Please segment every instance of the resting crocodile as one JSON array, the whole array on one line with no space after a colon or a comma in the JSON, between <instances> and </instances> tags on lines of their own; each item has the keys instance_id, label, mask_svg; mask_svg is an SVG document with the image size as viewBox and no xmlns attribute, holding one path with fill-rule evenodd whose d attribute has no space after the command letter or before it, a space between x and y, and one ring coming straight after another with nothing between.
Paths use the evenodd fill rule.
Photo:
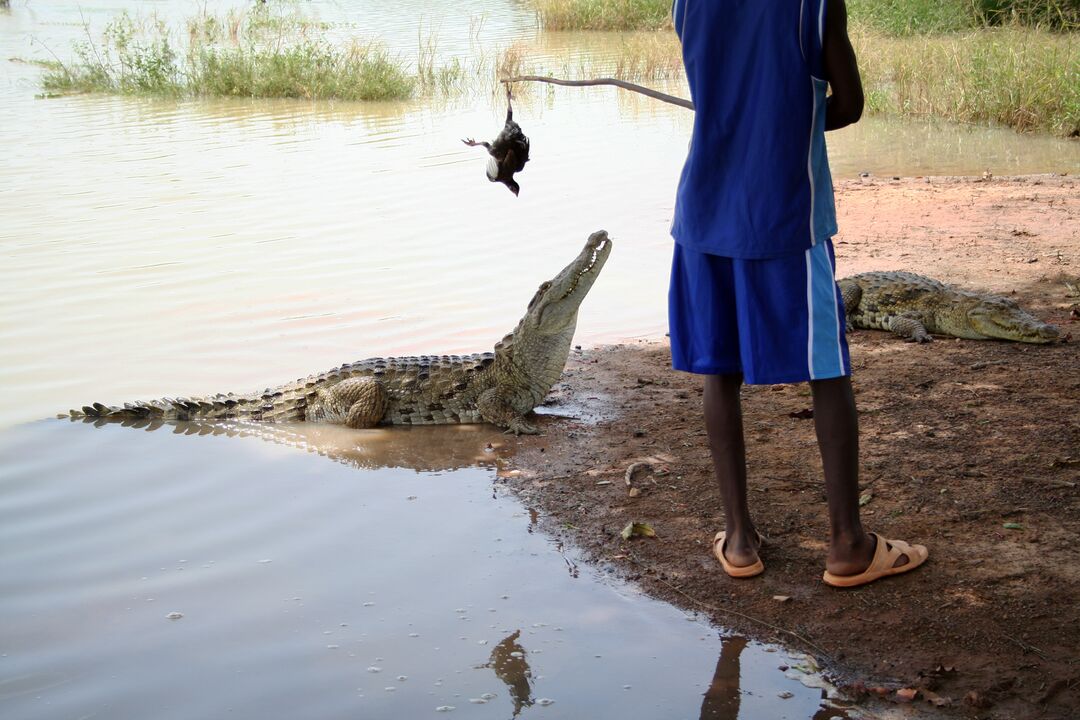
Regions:
<instances>
[{"instance_id":1,"label":"resting crocodile","mask_svg":"<svg viewBox=\"0 0 1080 720\"><path fill-rule=\"evenodd\" d=\"M352 428L368 428L380 425L421 425L488 422L516 434L535 434L539 430L524 417L542 401L563 372L575 330L579 307L607 260L612 242L605 230L590 235L581 253L553 279L540 286L515 330L496 344L493 352L468 355L377 358L363 360L258 393L175 399L168 398L109 407L98 402L62 416L98 420L220 420L231 419L286 422L322 422L342 424Z\"/></svg>"},{"instance_id":2,"label":"resting crocodile","mask_svg":"<svg viewBox=\"0 0 1080 720\"><path fill-rule=\"evenodd\" d=\"M1009 298L961 290L913 273L896 271L878 271L859 274L838 280L844 303L848 327L888 330L910 341L929 342L932 334L947 335L969 339L999 339L1042 344L1056 341L1060 336L1060 329L1034 317Z\"/></svg>"}]
</instances>

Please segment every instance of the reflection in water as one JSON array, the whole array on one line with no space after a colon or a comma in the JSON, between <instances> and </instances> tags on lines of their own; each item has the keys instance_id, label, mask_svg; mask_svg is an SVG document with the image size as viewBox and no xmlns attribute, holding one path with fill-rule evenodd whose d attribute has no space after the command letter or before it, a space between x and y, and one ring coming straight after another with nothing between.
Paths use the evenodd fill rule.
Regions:
<instances>
[{"instance_id":1,"label":"reflection in water","mask_svg":"<svg viewBox=\"0 0 1080 720\"><path fill-rule=\"evenodd\" d=\"M701 720L738 720L739 716L741 694L740 683L740 656L747 644L747 640L739 635L724 639L712 681L704 696L700 716Z\"/></svg>"},{"instance_id":2,"label":"reflection in water","mask_svg":"<svg viewBox=\"0 0 1080 720\"><path fill-rule=\"evenodd\" d=\"M517 630L493 648L489 662L481 667L492 668L499 679L507 685L514 706L513 717L517 717L524 708L534 705L531 685L532 673L526 658L526 651L518 641L521 631Z\"/></svg>"},{"instance_id":3,"label":"reflection in water","mask_svg":"<svg viewBox=\"0 0 1080 720\"><path fill-rule=\"evenodd\" d=\"M743 691L741 685L742 676L741 655L748 645L748 640L740 636L730 636L723 640L720 654L710 686L704 695L700 713L700 720L740 720L740 710ZM849 717L844 709L823 705L814 714L810 720L843 720ZM754 720L755 716L741 717L741 720Z\"/></svg>"},{"instance_id":4,"label":"reflection in water","mask_svg":"<svg viewBox=\"0 0 1080 720\"><path fill-rule=\"evenodd\" d=\"M327 423L267 423L217 420L165 421L155 418L143 418L119 421L103 419L84 418L70 422L92 424L98 428L114 425L149 431L164 429L178 435L219 436L252 438L300 449L358 469L402 468L435 472L495 464L504 445L505 436L497 427L480 424L471 424L424 427L403 426L365 430L358 430Z\"/></svg>"}]
</instances>

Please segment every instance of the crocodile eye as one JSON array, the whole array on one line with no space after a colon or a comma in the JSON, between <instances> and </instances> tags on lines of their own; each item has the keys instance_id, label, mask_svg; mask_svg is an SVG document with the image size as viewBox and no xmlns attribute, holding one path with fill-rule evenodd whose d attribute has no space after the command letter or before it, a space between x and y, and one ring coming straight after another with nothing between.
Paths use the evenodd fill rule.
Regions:
<instances>
[{"instance_id":1,"label":"crocodile eye","mask_svg":"<svg viewBox=\"0 0 1080 720\"><path fill-rule=\"evenodd\" d=\"M542 284L538 289L529 303L528 308L532 309L538 301L545 293L551 286L550 281Z\"/></svg>"}]
</instances>

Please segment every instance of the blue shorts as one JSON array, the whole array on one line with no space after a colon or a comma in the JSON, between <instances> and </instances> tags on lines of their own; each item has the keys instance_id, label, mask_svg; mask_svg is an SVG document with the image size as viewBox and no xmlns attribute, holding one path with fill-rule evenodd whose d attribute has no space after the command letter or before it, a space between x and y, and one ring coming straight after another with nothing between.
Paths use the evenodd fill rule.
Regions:
<instances>
[{"instance_id":1,"label":"blue shorts","mask_svg":"<svg viewBox=\"0 0 1080 720\"><path fill-rule=\"evenodd\" d=\"M675 243L669 294L669 323L673 368L703 375L742 373L747 384L780 384L832 378L850 375L843 303L834 275L835 263L831 240L803 252L775 258L747 260L700 253Z\"/></svg>"}]
</instances>

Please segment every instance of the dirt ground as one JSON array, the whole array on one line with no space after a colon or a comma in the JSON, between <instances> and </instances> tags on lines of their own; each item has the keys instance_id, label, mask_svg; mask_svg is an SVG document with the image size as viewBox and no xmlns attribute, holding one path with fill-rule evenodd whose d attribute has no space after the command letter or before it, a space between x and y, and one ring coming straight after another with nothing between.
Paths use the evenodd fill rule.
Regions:
<instances>
[{"instance_id":1,"label":"dirt ground","mask_svg":"<svg viewBox=\"0 0 1080 720\"><path fill-rule=\"evenodd\" d=\"M854 385L860 413L864 523L869 530L929 545L930 561L920 570L849 591L822 584L828 524L807 386L747 387L743 393L751 498L756 524L771 540L762 553L766 574L752 580L729 580L711 554L711 540L722 518L701 417L701 378L672 371L666 342L575 350L562 383L548 399L541 436L505 440L499 476L545 518L547 529L661 598L708 614L719 624L759 639L774 640L813 653L848 694L877 697L961 718L1075 718L1080 716L1080 357L1080 299L1069 286L1080 274L1080 182L1068 176L1030 176L1017 178L867 178L838 184L838 276L869 270L907 269L967 288L1007 294L1077 339L1050 346L940 338L920 346L880 331L857 331L850 338ZM654 472L634 481L641 494L631 498L623 474L638 461L650 462ZM630 522L649 523L657 537L624 540L619 533Z\"/></svg>"}]
</instances>

